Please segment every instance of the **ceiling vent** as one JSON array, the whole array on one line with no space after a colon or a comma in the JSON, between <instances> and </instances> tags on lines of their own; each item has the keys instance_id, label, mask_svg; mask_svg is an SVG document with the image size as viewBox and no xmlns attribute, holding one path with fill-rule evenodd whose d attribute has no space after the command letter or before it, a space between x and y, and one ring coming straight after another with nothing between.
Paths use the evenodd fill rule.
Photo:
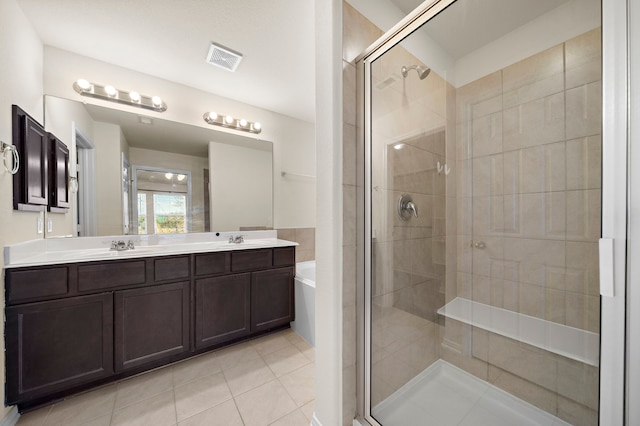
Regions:
<instances>
[{"instance_id":1,"label":"ceiling vent","mask_svg":"<svg viewBox=\"0 0 640 426\"><path fill-rule=\"evenodd\" d=\"M239 53L215 43L212 43L208 52L206 61L211 64L227 70L233 72L236 70L242 58L242 54Z\"/></svg>"}]
</instances>

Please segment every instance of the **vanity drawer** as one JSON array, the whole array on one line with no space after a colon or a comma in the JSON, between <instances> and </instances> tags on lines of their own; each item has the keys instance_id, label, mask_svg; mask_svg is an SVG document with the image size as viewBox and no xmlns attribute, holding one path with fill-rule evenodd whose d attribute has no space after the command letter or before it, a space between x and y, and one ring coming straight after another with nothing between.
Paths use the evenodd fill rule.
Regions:
<instances>
[{"instance_id":1,"label":"vanity drawer","mask_svg":"<svg viewBox=\"0 0 640 426\"><path fill-rule=\"evenodd\" d=\"M245 271L269 268L272 266L273 249L261 249L259 250L249 250L233 252L231 254L231 270L234 272Z\"/></svg>"},{"instance_id":2,"label":"vanity drawer","mask_svg":"<svg viewBox=\"0 0 640 426\"><path fill-rule=\"evenodd\" d=\"M280 266L290 266L295 264L295 247L286 247L282 248L273 248L273 267Z\"/></svg>"},{"instance_id":3,"label":"vanity drawer","mask_svg":"<svg viewBox=\"0 0 640 426\"><path fill-rule=\"evenodd\" d=\"M230 253L210 253L208 254L203 254L195 255L195 275L198 276L220 274L230 271Z\"/></svg>"},{"instance_id":4,"label":"vanity drawer","mask_svg":"<svg viewBox=\"0 0 640 426\"><path fill-rule=\"evenodd\" d=\"M177 257L173 257L156 259L153 260L154 264L154 275L155 281L162 281L188 278L190 275L190 271L189 256L181 256Z\"/></svg>"},{"instance_id":5,"label":"vanity drawer","mask_svg":"<svg viewBox=\"0 0 640 426\"><path fill-rule=\"evenodd\" d=\"M146 283L145 260L138 260L136 261L112 261L96 264L78 266L78 291L83 292L120 287L130 285L138 285Z\"/></svg>"},{"instance_id":6,"label":"vanity drawer","mask_svg":"<svg viewBox=\"0 0 640 426\"><path fill-rule=\"evenodd\" d=\"M68 267L53 267L51 268L45 268L25 270L16 270L10 269L6 271L7 285L7 300L9 304L25 301L49 298L53 296L59 296L67 294L69 288Z\"/></svg>"}]
</instances>

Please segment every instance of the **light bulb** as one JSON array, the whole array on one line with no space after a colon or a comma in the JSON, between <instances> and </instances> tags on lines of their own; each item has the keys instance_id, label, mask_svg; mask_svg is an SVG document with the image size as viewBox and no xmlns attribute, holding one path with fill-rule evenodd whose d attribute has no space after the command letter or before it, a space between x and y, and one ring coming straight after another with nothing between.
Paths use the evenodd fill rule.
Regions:
<instances>
[{"instance_id":1,"label":"light bulb","mask_svg":"<svg viewBox=\"0 0 640 426\"><path fill-rule=\"evenodd\" d=\"M104 89L108 96L112 97L116 96L117 92L117 91L114 86L108 85L104 87Z\"/></svg>"},{"instance_id":2,"label":"light bulb","mask_svg":"<svg viewBox=\"0 0 640 426\"><path fill-rule=\"evenodd\" d=\"M403 149L404 145L403 143L399 143L394 145L393 144L393 148L397 150Z\"/></svg>"},{"instance_id":3,"label":"light bulb","mask_svg":"<svg viewBox=\"0 0 640 426\"><path fill-rule=\"evenodd\" d=\"M240 126L245 127L247 124L247 120L243 118L243 120L242 118L239 122Z\"/></svg>"},{"instance_id":4,"label":"light bulb","mask_svg":"<svg viewBox=\"0 0 640 426\"><path fill-rule=\"evenodd\" d=\"M152 98L152 102L153 106L158 107L160 107L162 104L162 99L158 96L153 96Z\"/></svg>"},{"instance_id":5,"label":"light bulb","mask_svg":"<svg viewBox=\"0 0 640 426\"><path fill-rule=\"evenodd\" d=\"M186 175L182 174L181 174L177 175L178 182L179 181L183 181L186 177Z\"/></svg>"},{"instance_id":6,"label":"light bulb","mask_svg":"<svg viewBox=\"0 0 640 426\"><path fill-rule=\"evenodd\" d=\"M233 123L234 119L232 116L226 115L224 121L228 124L229 124Z\"/></svg>"},{"instance_id":7,"label":"light bulb","mask_svg":"<svg viewBox=\"0 0 640 426\"><path fill-rule=\"evenodd\" d=\"M218 118L218 114L215 112L209 112L208 115L211 120L216 120Z\"/></svg>"},{"instance_id":8,"label":"light bulb","mask_svg":"<svg viewBox=\"0 0 640 426\"><path fill-rule=\"evenodd\" d=\"M80 79L76 82L79 88L86 91L91 89L91 83L88 81L84 79Z\"/></svg>"},{"instance_id":9,"label":"light bulb","mask_svg":"<svg viewBox=\"0 0 640 426\"><path fill-rule=\"evenodd\" d=\"M169 172L165 173L166 180L167 179L172 179L173 175L173 174L174 173Z\"/></svg>"},{"instance_id":10,"label":"light bulb","mask_svg":"<svg viewBox=\"0 0 640 426\"><path fill-rule=\"evenodd\" d=\"M257 122L256 121L253 125L253 128L258 131L262 130L261 129L261 123Z\"/></svg>"},{"instance_id":11,"label":"light bulb","mask_svg":"<svg viewBox=\"0 0 640 426\"><path fill-rule=\"evenodd\" d=\"M140 102L141 98L140 94L137 92L133 91L129 93L129 98L130 96L131 101L136 102Z\"/></svg>"}]
</instances>

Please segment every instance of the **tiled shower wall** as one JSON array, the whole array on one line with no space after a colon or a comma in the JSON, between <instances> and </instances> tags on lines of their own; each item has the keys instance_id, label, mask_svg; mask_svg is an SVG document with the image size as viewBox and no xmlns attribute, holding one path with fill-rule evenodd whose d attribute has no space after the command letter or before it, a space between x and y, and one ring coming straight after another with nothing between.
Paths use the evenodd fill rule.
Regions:
<instances>
[{"instance_id":1,"label":"tiled shower wall","mask_svg":"<svg viewBox=\"0 0 640 426\"><path fill-rule=\"evenodd\" d=\"M601 199L601 121L600 30L596 29L512 65L458 89L457 98L458 205L458 296L592 332L599 332L598 251L597 244L600 233ZM446 320L442 357L573 424L597 424L598 388L598 369L509 339ZM472 248L474 242L485 242L486 249Z\"/></svg>"},{"instance_id":2,"label":"tiled shower wall","mask_svg":"<svg viewBox=\"0 0 640 426\"><path fill-rule=\"evenodd\" d=\"M315 260L315 228L281 228L277 230L277 238L285 240L297 242L299 244L296 248L296 262L302 262Z\"/></svg>"}]
</instances>

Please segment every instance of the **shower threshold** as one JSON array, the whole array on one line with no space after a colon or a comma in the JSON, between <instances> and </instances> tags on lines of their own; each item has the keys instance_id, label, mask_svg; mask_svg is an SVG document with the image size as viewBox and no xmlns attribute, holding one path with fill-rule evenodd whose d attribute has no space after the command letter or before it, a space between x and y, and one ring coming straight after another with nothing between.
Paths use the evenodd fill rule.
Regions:
<instances>
[{"instance_id":1,"label":"shower threshold","mask_svg":"<svg viewBox=\"0 0 640 426\"><path fill-rule=\"evenodd\" d=\"M562 420L442 360L438 360L401 388L372 409L373 416L383 426L423 426L427 425L442 426L454 425L463 426L514 426L536 425L553 426L570 425Z\"/></svg>"}]
</instances>

